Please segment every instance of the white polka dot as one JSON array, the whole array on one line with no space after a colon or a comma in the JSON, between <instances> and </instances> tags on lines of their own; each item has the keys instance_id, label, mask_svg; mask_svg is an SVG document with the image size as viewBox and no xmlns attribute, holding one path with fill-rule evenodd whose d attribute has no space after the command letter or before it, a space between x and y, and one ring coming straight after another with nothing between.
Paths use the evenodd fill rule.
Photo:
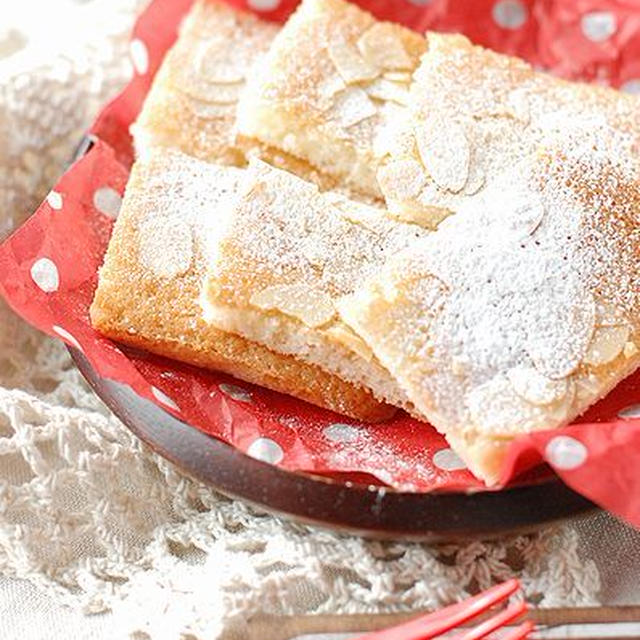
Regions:
<instances>
[{"instance_id":1,"label":"white polka dot","mask_svg":"<svg viewBox=\"0 0 640 640\"><path fill-rule=\"evenodd\" d=\"M97 210L104 214L113 218L117 217L121 206L122 200L121 196L114 188L104 186L98 189L94 192L93 199L93 203Z\"/></svg>"},{"instance_id":2,"label":"white polka dot","mask_svg":"<svg viewBox=\"0 0 640 640\"><path fill-rule=\"evenodd\" d=\"M273 464L279 463L284 458L284 453L281 447L274 441L266 437L262 437L255 440L249 447L246 454L256 459Z\"/></svg>"},{"instance_id":3,"label":"white polka dot","mask_svg":"<svg viewBox=\"0 0 640 640\"><path fill-rule=\"evenodd\" d=\"M433 462L435 466L442 470L449 471L461 470L467 468L465 464L453 450L449 448L445 448L436 452L433 457Z\"/></svg>"},{"instance_id":4,"label":"white polka dot","mask_svg":"<svg viewBox=\"0 0 640 640\"><path fill-rule=\"evenodd\" d=\"M356 441L360 436L360 432L357 428L345 423L335 423L326 427L323 432L324 436L330 441L340 443L350 443Z\"/></svg>"},{"instance_id":5,"label":"white polka dot","mask_svg":"<svg viewBox=\"0 0 640 640\"><path fill-rule=\"evenodd\" d=\"M572 437L568 436L556 436L549 441L545 449L545 456L549 463L555 467L562 470L571 470L576 468L583 464L587 457L587 450L584 444Z\"/></svg>"},{"instance_id":6,"label":"white polka dot","mask_svg":"<svg viewBox=\"0 0 640 640\"><path fill-rule=\"evenodd\" d=\"M230 384L220 384L219 387L222 392L226 395L230 397L235 400L249 403L252 402L252 398L249 392L242 388L236 385Z\"/></svg>"},{"instance_id":7,"label":"white polka dot","mask_svg":"<svg viewBox=\"0 0 640 640\"><path fill-rule=\"evenodd\" d=\"M152 386L151 391L154 397L160 402L166 406L174 410L178 411L179 409L178 405L168 396L163 392L156 387Z\"/></svg>"},{"instance_id":8,"label":"white polka dot","mask_svg":"<svg viewBox=\"0 0 640 640\"><path fill-rule=\"evenodd\" d=\"M57 291L59 287L59 272L54 262L48 258L40 258L32 265L30 273L33 280L38 287L44 292L49 293Z\"/></svg>"},{"instance_id":9,"label":"white polka dot","mask_svg":"<svg viewBox=\"0 0 640 640\"><path fill-rule=\"evenodd\" d=\"M279 6L281 0L248 0L248 6L253 9L263 11L273 10Z\"/></svg>"},{"instance_id":10,"label":"white polka dot","mask_svg":"<svg viewBox=\"0 0 640 640\"><path fill-rule=\"evenodd\" d=\"M147 48L144 42L139 39L133 39L130 44L130 52L131 58L135 71L140 75L144 75L148 70L149 61Z\"/></svg>"},{"instance_id":11,"label":"white polka dot","mask_svg":"<svg viewBox=\"0 0 640 640\"><path fill-rule=\"evenodd\" d=\"M581 20L581 30L586 38L594 42L601 42L606 40L615 33L617 26L616 18L614 14L608 11L595 11L584 14Z\"/></svg>"},{"instance_id":12,"label":"white polka dot","mask_svg":"<svg viewBox=\"0 0 640 640\"><path fill-rule=\"evenodd\" d=\"M63 205L63 200L61 194L55 191L51 191L47 196L46 200L52 209L56 210L60 210Z\"/></svg>"},{"instance_id":13,"label":"white polka dot","mask_svg":"<svg viewBox=\"0 0 640 640\"><path fill-rule=\"evenodd\" d=\"M433 0L409 0L411 3L412 4L419 6L423 6L428 4Z\"/></svg>"},{"instance_id":14,"label":"white polka dot","mask_svg":"<svg viewBox=\"0 0 640 640\"><path fill-rule=\"evenodd\" d=\"M493 5L492 15L495 22L502 28L515 30L521 27L527 21L527 9L520 0L501 0Z\"/></svg>"},{"instance_id":15,"label":"white polka dot","mask_svg":"<svg viewBox=\"0 0 640 640\"><path fill-rule=\"evenodd\" d=\"M81 346L77 340L73 335L63 328L54 324L51 329L59 336L76 348L82 350Z\"/></svg>"},{"instance_id":16,"label":"white polka dot","mask_svg":"<svg viewBox=\"0 0 640 640\"><path fill-rule=\"evenodd\" d=\"M640 404L635 404L630 406L629 406L619 412L618 416L622 418L640 418Z\"/></svg>"},{"instance_id":17,"label":"white polka dot","mask_svg":"<svg viewBox=\"0 0 640 640\"><path fill-rule=\"evenodd\" d=\"M636 95L640 95L640 78L636 79L632 79L624 83L620 88L624 92Z\"/></svg>"}]
</instances>

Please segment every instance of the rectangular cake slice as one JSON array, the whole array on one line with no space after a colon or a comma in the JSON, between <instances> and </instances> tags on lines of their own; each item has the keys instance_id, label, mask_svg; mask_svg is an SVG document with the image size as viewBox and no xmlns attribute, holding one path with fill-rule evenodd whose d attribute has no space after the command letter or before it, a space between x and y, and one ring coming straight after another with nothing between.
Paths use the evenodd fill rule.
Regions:
<instances>
[{"instance_id":1,"label":"rectangular cake slice","mask_svg":"<svg viewBox=\"0 0 640 640\"><path fill-rule=\"evenodd\" d=\"M490 187L506 169L512 167L524 157L535 158L540 146L548 145L581 130L605 131L612 128L619 131L640 130L640 112L636 98L605 87L568 82L536 71L525 61L500 54L474 45L462 35L428 33L428 48L415 72L404 117L389 121L378 139L377 152L382 155L377 173L378 182L390 211L399 218L435 228L440 221L463 205L474 195Z\"/></svg>"},{"instance_id":2,"label":"rectangular cake slice","mask_svg":"<svg viewBox=\"0 0 640 640\"><path fill-rule=\"evenodd\" d=\"M244 155L237 147L232 129L235 122L237 102L250 68L260 54L266 51L278 29L277 25L263 21L251 14L235 10L216 0L197 0L181 26L178 39L169 51L156 75L139 117L132 127L137 154L142 155L152 147L159 146L175 148L207 161L240 166L244 163Z\"/></svg>"},{"instance_id":3,"label":"rectangular cake slice","mask_svg":"<svg viewBox=\"0 0 640 640\"><path fill-rule=\"evenodd\" d=\"M392 256L428 233L418 226L400 223L387 218L383 211L334 193L321 193L315 185L259 161L253 161L243 191L227 221L225 231L215 237L214 257L204 295L203 304L208 321L218 328L239 334L280 353L289 354L336 374L354 384L368 388L380 399L400 407L412 409L405 395L363 342L336 318L335 300L351 292L358 283L374 273Z\"/></svg>"},{"instance_id":4,"label":"rectangular cake slice","mask_svg":"<svg viewBox=\"0 0 640 640\"><path fill-rule=\"evenodd\" d=\"M611 128L586 129L578 133L571 129L558 147L542 147L537 158L495 175L485 190L460 205L456 214L441 222L438 230L385 266L362 287L337 303L341 319L363 338L379 360L398 381L416 407L444 434L475 475L492 485L497 481L509 443L520 434L562 426L572 421L640 365L640 160L630 149L634 136Z\"/></svg>"},{"instance_id":5,"label":"rectangular cake slice","mask_svg":"<svg viewBox=\"0 0 640 640\"><path fill-rule=\"evenodd\" d=\"M275 38L266 56L259 60L250 77L239 104L237 128L241 137L282 150L307 162L321 173L332 177L340 184L370 197L380 197L375 175L376 160L374 149L377 134L387 120L396 118L406 100L411 75L427 45L422 36L396 24L379 22L356 6L340 0L304 0Z\"/></svg>"},{"instance_id":6,"label":"rectangular cake slice","mask_svg":"<svg viewBox=\"0 0 640 640\"><path fill-rule=\"evenodd\" d=\"M121 209L99 277L99 284L91 309L92 323L98 331L117 341L189 363L229 373L241 379L289 394L358 419L375 421L391 417L393 409L376 401L367 389L348 383L316 366L271 351L264 347L215 328L204 322L199 300L202 283L210 261L207 252L211 236L217 233L226 215L231 211L245 173L242 169L218 166L193 159L179 152L154 148L134 165Z\"/></svg>"}]
</instances>

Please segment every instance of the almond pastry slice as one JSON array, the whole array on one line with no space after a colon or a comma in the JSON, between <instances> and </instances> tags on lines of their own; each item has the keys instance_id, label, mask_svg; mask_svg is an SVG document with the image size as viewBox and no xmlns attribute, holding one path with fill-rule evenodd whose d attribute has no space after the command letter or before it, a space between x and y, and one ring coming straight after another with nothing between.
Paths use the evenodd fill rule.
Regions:
<instances>
[{"instance_id":1,"label":"almond pastry slice","mask_svg":"<svg viewBox=\"0 0 640 640\"><path fill-rule=\"evenodd\" d=\"M373 151L375 137L387 119L396 117L406 99L411 75L427 45L423 37L396 24L378 22L369 14L342 0L304 0L275 39L266 56L254 68L240 101L237 126L240 137L280 149L307 162L319 172L333 177L336 182L366 196L379 198L381 194L375 176L376 157Z\"/></svg>"},{"instance_id":2,"label":"almond pastry slice","mask_svg":"<svg viewBox=\"0 0 640 640\"><path fill-rule=\"evenodd\" d=\"M635 98L600 86L571 83L535 71L526 62L475 46L461 35L429 33L427 37L428 48L414 73L403 117L387 121L377 137L376 152L380 156L377 172L379 184L389 209L397 218L421 223L433 229L474 195L492 186L500 175L526 157L534 159L540 147L556 144L570 129L591 127L595 131L611 127L617 130L640 129L640 111ZM420 187L409 192L401 186L409 180ZM407 173L397 181L388 179L390 175L397 176L401 170Z\"/></svg>"},{"instance_id":3,"label":"almond pastry slice","mask_svg":"<svg viewBox=\"0 0 640 640\"><path fill-rule=\"evenodd\" d=\"M142 156L154 146L174 148L208 161L241 166L244 162L244 154L236 145L232 129L236 116L237 103L251 66L260 54L266 51L277 31L277 26L261 20L251 14L233 10L224 3L216 0L198 0L181 25L178 39L169 51L156 75L141 112L132 129L137 155Z\"/></svg>"},{"instance_id":4,"label":"almond pastry slice","mask_svg":"<svg viewBox=\"0 0 640 640\"><path fill-rule=\"evenodd\" d=\"M421 413L443 433L474 474L491 485L497 481L510 442L522 433L566 425L640 366L640 216L640 160L629 151L634 134L609 128L595 132L587 126L582 132L570 129L557 148L547 148L534 163L526 162L496 177L484 192L466 202L435 231L386 264L365 283L335 304L340 316L367 344Z\"/></svg>"},{"instance_id":5,"label":"almond pastry slice","mask_svg":"<svg viewBox=\"0 0 640 640\"><path fill-rule=\"evenodd\" d=\"M217 328L236 333L280 353L292 355L301 360L318 366L354 384L370 389L377 398L411 410L411 404L390 375L372 355L360 338L337 320L334 302L352 291L357 284L377 271L387 259L427 234L421 227L391 221L380 210L333 193L321 193L316 186L259 161L254 161L250 167L244 193L236 203L222 234L216 237L212 252L215 256L204 291L203 306L208 321Z\"/></svg>"}]
</instances>

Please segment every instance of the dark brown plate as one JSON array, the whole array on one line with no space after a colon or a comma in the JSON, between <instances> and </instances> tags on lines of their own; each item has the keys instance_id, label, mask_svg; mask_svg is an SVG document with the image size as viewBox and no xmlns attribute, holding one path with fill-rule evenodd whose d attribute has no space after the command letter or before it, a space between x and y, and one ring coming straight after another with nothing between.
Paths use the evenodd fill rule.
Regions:
<instances>
[{"instance_id":1,"label":"dark brown plate","mask_svg":"<svg viewBox=\"0 0 640 640\"><path fill-rule=\"evenodd\" d=\"M584 514L595 509L595 505L556 479L537 484L471 494L450 492L406 493L287 471L249 457L233 447L209 436L177 419L154 404L138 396L128 387L98 376L81 352L69 348L74 361L93 389L126 426L161 456L171 461L184 472L229 496L257 505L273 513L297 520L366 536L425 540L470 537L490 537L517 531L530 531L551 522Z\"/></svg>"}]
</instances>

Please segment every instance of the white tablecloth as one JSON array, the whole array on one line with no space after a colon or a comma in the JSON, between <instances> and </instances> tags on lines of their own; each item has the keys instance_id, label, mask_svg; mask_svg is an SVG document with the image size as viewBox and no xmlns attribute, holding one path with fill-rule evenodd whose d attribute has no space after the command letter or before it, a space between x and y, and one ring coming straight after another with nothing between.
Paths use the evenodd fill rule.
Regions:
<instances>
[{"instance_id":1,"label":"white tablecloth","mask_svg":"<svg viewBox=\"0 0 640 640\"><path fill-rule=\"evenodd\" d=\"M640 534L604 516L550 528L536 535L449 546L370 542L288 524L227 500L185 477L144 448L86 388L62 347L25 326L0 301L0 636L1 640L48 638L123 638L142 630L155 640L191 633L193 638L244 637L245 620L263 614L370 613L431 608L465 596L469 590L518 574L529 598L545 606L640 603ZM127 36L138 0L21 0L4 7L0 36L0 237L18 224L47 192L100 104L125 81L130 70Z\"/></svg>"}]
</instances>

